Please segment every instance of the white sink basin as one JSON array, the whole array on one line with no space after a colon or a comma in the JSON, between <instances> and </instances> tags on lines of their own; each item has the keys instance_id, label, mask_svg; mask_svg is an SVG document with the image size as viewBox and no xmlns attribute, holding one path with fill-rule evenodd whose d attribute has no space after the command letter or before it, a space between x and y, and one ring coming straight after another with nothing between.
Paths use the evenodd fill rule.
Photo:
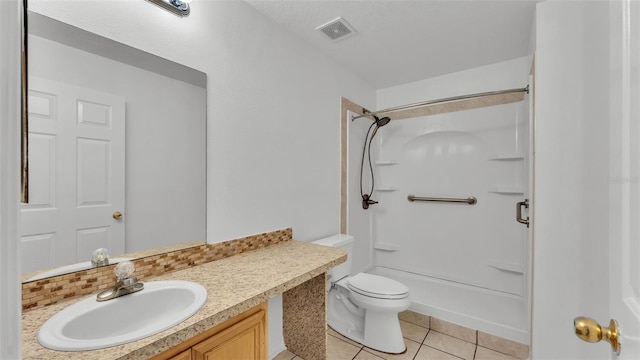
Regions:
<instances>
[{"instance_id":1,"label":"white sink basin","mask_svg":"<svg viewBox=\"0 0 640 360\"><path fill-rule=\"evenodd\" d=\"M186 320L198 311L207 301L207 290L197 283L185 281L171 281L144 281L144 290L103 302L98 302L95 295L69 306L52 316L39 330L38 340L41 345L50 349L65 351L80 351L100 349L135 341L165 330Z\"/></svg>"}]
</instances>

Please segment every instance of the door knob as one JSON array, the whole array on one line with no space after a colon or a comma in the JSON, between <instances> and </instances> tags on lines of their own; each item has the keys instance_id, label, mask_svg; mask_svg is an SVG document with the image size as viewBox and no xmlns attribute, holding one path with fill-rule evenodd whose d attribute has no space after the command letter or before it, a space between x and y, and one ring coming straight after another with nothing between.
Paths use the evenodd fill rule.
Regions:
<instances>
[{"instance_id":1,"label":"door knob","mask_svg":"<svg viewBox=\"0 0 640 360\"><path fill-rule=\"evenodd\" d=\"M122 213L118 211L117 211L113 213L112 216L114 219L118 220L122 218Z\"/></svg>"},{"instance_id":2,"label":"door knob","mask_svg":"<svg viewBox=\"0 0 640 360\"><path fill-rule=\"evenodd\" d=\"M577 336L584 341L594 343L603 340L609 342L614 352L619 356L621 348L620 340L621 334L616 320L611 319L608 328L600 326L594 319L586 317L576 317L574 320L574 329Z\"/></svg>"}]
</instances>

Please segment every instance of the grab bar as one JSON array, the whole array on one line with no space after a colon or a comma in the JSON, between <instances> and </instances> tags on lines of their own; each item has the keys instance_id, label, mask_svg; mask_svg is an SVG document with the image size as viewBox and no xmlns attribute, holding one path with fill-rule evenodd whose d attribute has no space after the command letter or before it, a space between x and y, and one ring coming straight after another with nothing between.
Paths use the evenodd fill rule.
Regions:
<instances>
[{"instance_id":1,"label":"grab bar","mask_svg":"<svg viewBox=\"0 0 640 360\"><path fill-rule=\"evenodd\" d=\"M411 202L416 201L440 202L462 203L466 203L470 205L473 205L477 203L477 199L472 196L466 199L460 198L447 198L425 197L417 197L413 195L408 195L407 199Z\"/></svg>"},{"instance_id":2,"label":"grab bar","mask_svg":"<svg viewBox=\"0 0 640 360\"><path fill-rule=\"evenodd\" d=\"M529 208L529 201L530 200L526 199L522 202L517 202L516 207L516 221L520 223L525 224L528 229L530 225L529 218L528 216L526 219L522 218L522 206L524 206L526 210L527 209Z\"/></svg>"}]
</instances>

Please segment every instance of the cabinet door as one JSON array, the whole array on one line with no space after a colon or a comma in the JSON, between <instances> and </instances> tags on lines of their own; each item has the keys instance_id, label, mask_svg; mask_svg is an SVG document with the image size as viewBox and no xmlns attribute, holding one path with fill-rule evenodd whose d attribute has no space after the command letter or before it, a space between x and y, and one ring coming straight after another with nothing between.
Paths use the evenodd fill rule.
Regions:
<instances>
[{"instance_id":1,"label":"cabinet door","mask_svg":"<svg viewBox=\"0 0 640 360\"><path fill-rule=\"evenodd\" d=\"M264 309L254 314L192 347L192 360L211 360L215 359L234 360L245 360L249 359L262 360L266 360L267 356L266 345L266 313Z\"/></svg>"}]
</instances>

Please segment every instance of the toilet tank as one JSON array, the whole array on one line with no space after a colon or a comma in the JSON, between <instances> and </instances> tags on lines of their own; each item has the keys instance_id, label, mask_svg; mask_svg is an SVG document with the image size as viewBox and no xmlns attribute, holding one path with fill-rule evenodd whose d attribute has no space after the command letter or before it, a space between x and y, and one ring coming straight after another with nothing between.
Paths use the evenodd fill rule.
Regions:
<instances>
[{"instance_id":1,"label":"toilet tank","mask_svg":"<svg viewBox=\"0 0 640 360\"><path fill-rule=\"evenodd\" d=\"M339 234L313 241L314 244L339 248L347 252L347 261L330 270L327 273L333 277L329 280L334 282L349 275L351 270L351 262L352 258L354 237L350 235L342 234Z\"/></svg>"}]
</instances>

